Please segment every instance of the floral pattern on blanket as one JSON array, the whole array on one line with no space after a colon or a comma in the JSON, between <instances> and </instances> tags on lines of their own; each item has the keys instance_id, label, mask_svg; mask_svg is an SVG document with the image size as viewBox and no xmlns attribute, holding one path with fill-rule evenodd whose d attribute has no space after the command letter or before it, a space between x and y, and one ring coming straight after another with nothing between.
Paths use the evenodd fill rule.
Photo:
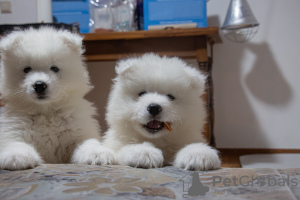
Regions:
<instances>
[{"instance_id":1,"label":"floral pattern on blanket","mask_svg":"<svg viewBox=\"0 0 300 200\"><path fill-rule=\"evenodd\" d=\"M196 177L197 187L194 183L194 172L180 169L173 167L166 167L154 169L144 169L115 165L106 166L88 165L57 164L45 164L33 169L18 171L12 171L0 170L0 200L17 199L25 200L40 199L85 199L109 199L107 200L140 199L144 200L153 199L230 199L283 199L287 200L292 199L300 199L300 169L284 169L280 170L272 169L260 169L226 168L210 171L196 172ZM197 189L191 192L191 188Z\"/></svg>"},{"instance_id":2,"label":"floral pattern on blanket","mask_svg":"<svg viewBox=\"0 0 300 200\"><path fill-rule=\"evenodd\" d=\"M158 185L165 183L173 182L177 180L158 171L139 169L123 166L103 166L81 165L54 165L48 164L46 165L42 165L34 169L19 171L15 171L11 172L3 170L0 174L0 199L13 199L28 196L34 197L38 194L39 198L47 197L47 194L42 195L40 194L41 190L46 191L55 192L55 195L62 197L65 195L70 194L82 196L91 196L94 194L99 194L107 196L116 195L123 193L138 193L142 195L153 195L171 198L176 198L171 189L161 187Z\"/></svg>"}]
</instances>

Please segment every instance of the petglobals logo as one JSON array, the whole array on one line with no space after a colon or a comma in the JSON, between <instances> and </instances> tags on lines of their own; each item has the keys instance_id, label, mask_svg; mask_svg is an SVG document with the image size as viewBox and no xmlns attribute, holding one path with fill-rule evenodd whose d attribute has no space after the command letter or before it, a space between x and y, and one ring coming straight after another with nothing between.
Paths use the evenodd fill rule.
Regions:
<instances>
[{"instance_id":1,"label":"petglobals logo","mask_svg":"<svg viewBox=\"0 0 300 200\"><path fill-rule=\"evenodd\" d=\"M296 178L290 178L288 175L287 178L276 178L272 176L256 176L258 177L244 175L246 176L237 177L233 176L232 178L223 178L220 176L213 176L212 179L213 186L215 186L220 183L227 187L238 186L252 186L257 185L262 187L263 186L271 187L276 186L286 186L295 187L299 184Z\"/></svg>"},{"instance_id":2,"label":"petglobals logo","mask_svg":"<svg viewBox=\"0 0 300 200\"><path fill-rule=\"evenodd\" d=\"M286 178L280 177L270 176L272 175L266 176L249 176L245 175L237 177L233 176L229 178L220 176L213 176L208 180L206 176L206 183L210 181L211 188L210 188L202 183L198 172L189 172L178 181L182 182L183 195L181 196L184 198L199 196L205 196L207 192L212 192L221 194L227 192L223 190L221 191L216 188L221 187L236 187L240 186L245 187L267 187L271 189L273 187L282 187L287 186L291 188L294 188L298 186L298 182L297 178L293 177L293 178L288 175Z\"/></svg>"}]
</instances>

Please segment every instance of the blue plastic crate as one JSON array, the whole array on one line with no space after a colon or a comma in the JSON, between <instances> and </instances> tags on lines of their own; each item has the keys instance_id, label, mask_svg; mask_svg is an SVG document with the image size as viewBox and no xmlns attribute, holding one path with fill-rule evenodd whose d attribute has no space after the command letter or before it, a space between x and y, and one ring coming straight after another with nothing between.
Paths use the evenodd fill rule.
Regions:
<instances>
[{"instance_id":1,"label":"blue plastic crate","mask_svg":"<svg viewBox=\"0 0 300 200\"><path fill-rule=\"evenodd\" d=\"M148 30L150 26L166 26L166 27L174 25L183 24L194 24L198 27L207 27L207 19L206 4L206 0L143 0L144 30Z\"/></svg>"},{"instance_id":2,"label":"blue plastic crate","mask_svg":"<svg viewBox=\"0 0 300 200\"><path fill-rule=\"evenodd\" d=\"M72 23L78 22L80 24L79 29L80 27L80 33L88 33L89 31L89 4L88 0L71 0L73 1L67 0L52 0L52 10L55 23L56 22L60 23L60 22L69 24Z\"/></svg>"}]
</instances>

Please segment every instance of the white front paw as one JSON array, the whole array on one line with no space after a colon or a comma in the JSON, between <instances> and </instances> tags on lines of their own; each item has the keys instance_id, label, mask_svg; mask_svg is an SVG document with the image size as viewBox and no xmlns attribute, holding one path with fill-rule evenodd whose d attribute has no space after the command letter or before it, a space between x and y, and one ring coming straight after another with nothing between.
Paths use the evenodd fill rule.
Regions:
<instances>
[{"instance_id":1,"label":"white front paw","mask_svg":"<svg viewBox=\"0 0 300 200\"><path fill-rule=\"evenodd\" d=\"M118 152L117 157L118 163L122 165L126 165L134 167L147 168L154 168L161 167L163 164L164 158L161 150L156 148L151 144L147 142L145 142L142 144L128 145L124 147Z\"/></svg>"},{"instance_id":2,"label":"white front paw","mask_svg":"<svg viewBox=\"0 0 300 200\"><path fill-rule=\"evenodd\" d=\"M216 169L220 167L221 163L221 162L218 155L218 151L203 143L194 143L196 144L192 144L188 145L179 151L176 156L173 165L176 167L182 168L188 170L197 170L202 171Z\"/></svg>"},{"instance_id":3,"label":"white front paw","mask_svg":"<svg viewBox=\"0 0 300 200\"><path fill-rule=\"evenodd\" d=\"M105 165L114 164L115 162L115 154L112 150L105 147L97 140L95 139L88 139L78 146L75 150L71 162L75 164L79 164L100 165Z\"/></svg>"},{"instance_id":4,"label":"white front paw","mask_svg":"<svg viewBox=\"0 0 300 200\"><path fill-rule=\"evenodd\" d=\"M9 144L9 145L2 150L1 149L0 156L0 169L15 170L21 170L33 168L43 163L43 161L35 149L31 146L25 143L20 142L16 142L16 143Z\"/></svg>"}]
</instances>

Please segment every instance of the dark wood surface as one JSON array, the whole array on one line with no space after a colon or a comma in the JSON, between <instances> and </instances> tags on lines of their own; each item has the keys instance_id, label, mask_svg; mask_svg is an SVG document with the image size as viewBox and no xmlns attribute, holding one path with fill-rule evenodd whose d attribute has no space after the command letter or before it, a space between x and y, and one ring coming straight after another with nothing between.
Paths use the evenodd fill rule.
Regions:
<instances>
[{"instance_id":1,"label":"dark wood surface","mask_svg":"<svg viewBox=\"0 0 300 200\"><path fill-rule=\"evenodd\" d=\"M212 27L208 28L186 29L155 30L151 31L116 32L92 33L87 34L83 34L84 38L84 43L86 47L86 54L87 61L115 60L133 55L139 55L148 52L155 52L162 55L175 56L186 58L195 58L199 61L207 62L207 58L202 56L203 51L207 52L206 42L209 40L211 42L219 42L220 38L218 34L219 29L216 27ZM198 43L202 43L205 42L205 46L202 52L199 48L204 46Z\"/></svg>"},{"instance_id":2,"label":"dark wood surface","mask_svg":"<svg viewBox=\"0 0 300 200\"><path fill-rule=\"evenodd\" d=\"M240 168L241 166L239 158L243 155L256 154L263 154L282 153L300 153L300 149L242 149L222 148L218 148L219 152L220 150L220 154L222 161L222 167L236 168Z\"/></svg>"},{"instance_id":3,"label":"dark wood surface","mask_svg":"<svg viewBox=\"0 0 300 200\"><path fill-rule=\"evenodd\" d=\"M171 37L175 37L196 36L209 36L216 39L216 40L220 40L219 33L219 28L217 27L211 27L207 28L203 28L185 29L179 29L157 30L140 31L122 32L113 32L93 33L83 34L85 42L86 41L111 40L130 39L141 39L150 38Z\"/></svg>"}]
</instances>

